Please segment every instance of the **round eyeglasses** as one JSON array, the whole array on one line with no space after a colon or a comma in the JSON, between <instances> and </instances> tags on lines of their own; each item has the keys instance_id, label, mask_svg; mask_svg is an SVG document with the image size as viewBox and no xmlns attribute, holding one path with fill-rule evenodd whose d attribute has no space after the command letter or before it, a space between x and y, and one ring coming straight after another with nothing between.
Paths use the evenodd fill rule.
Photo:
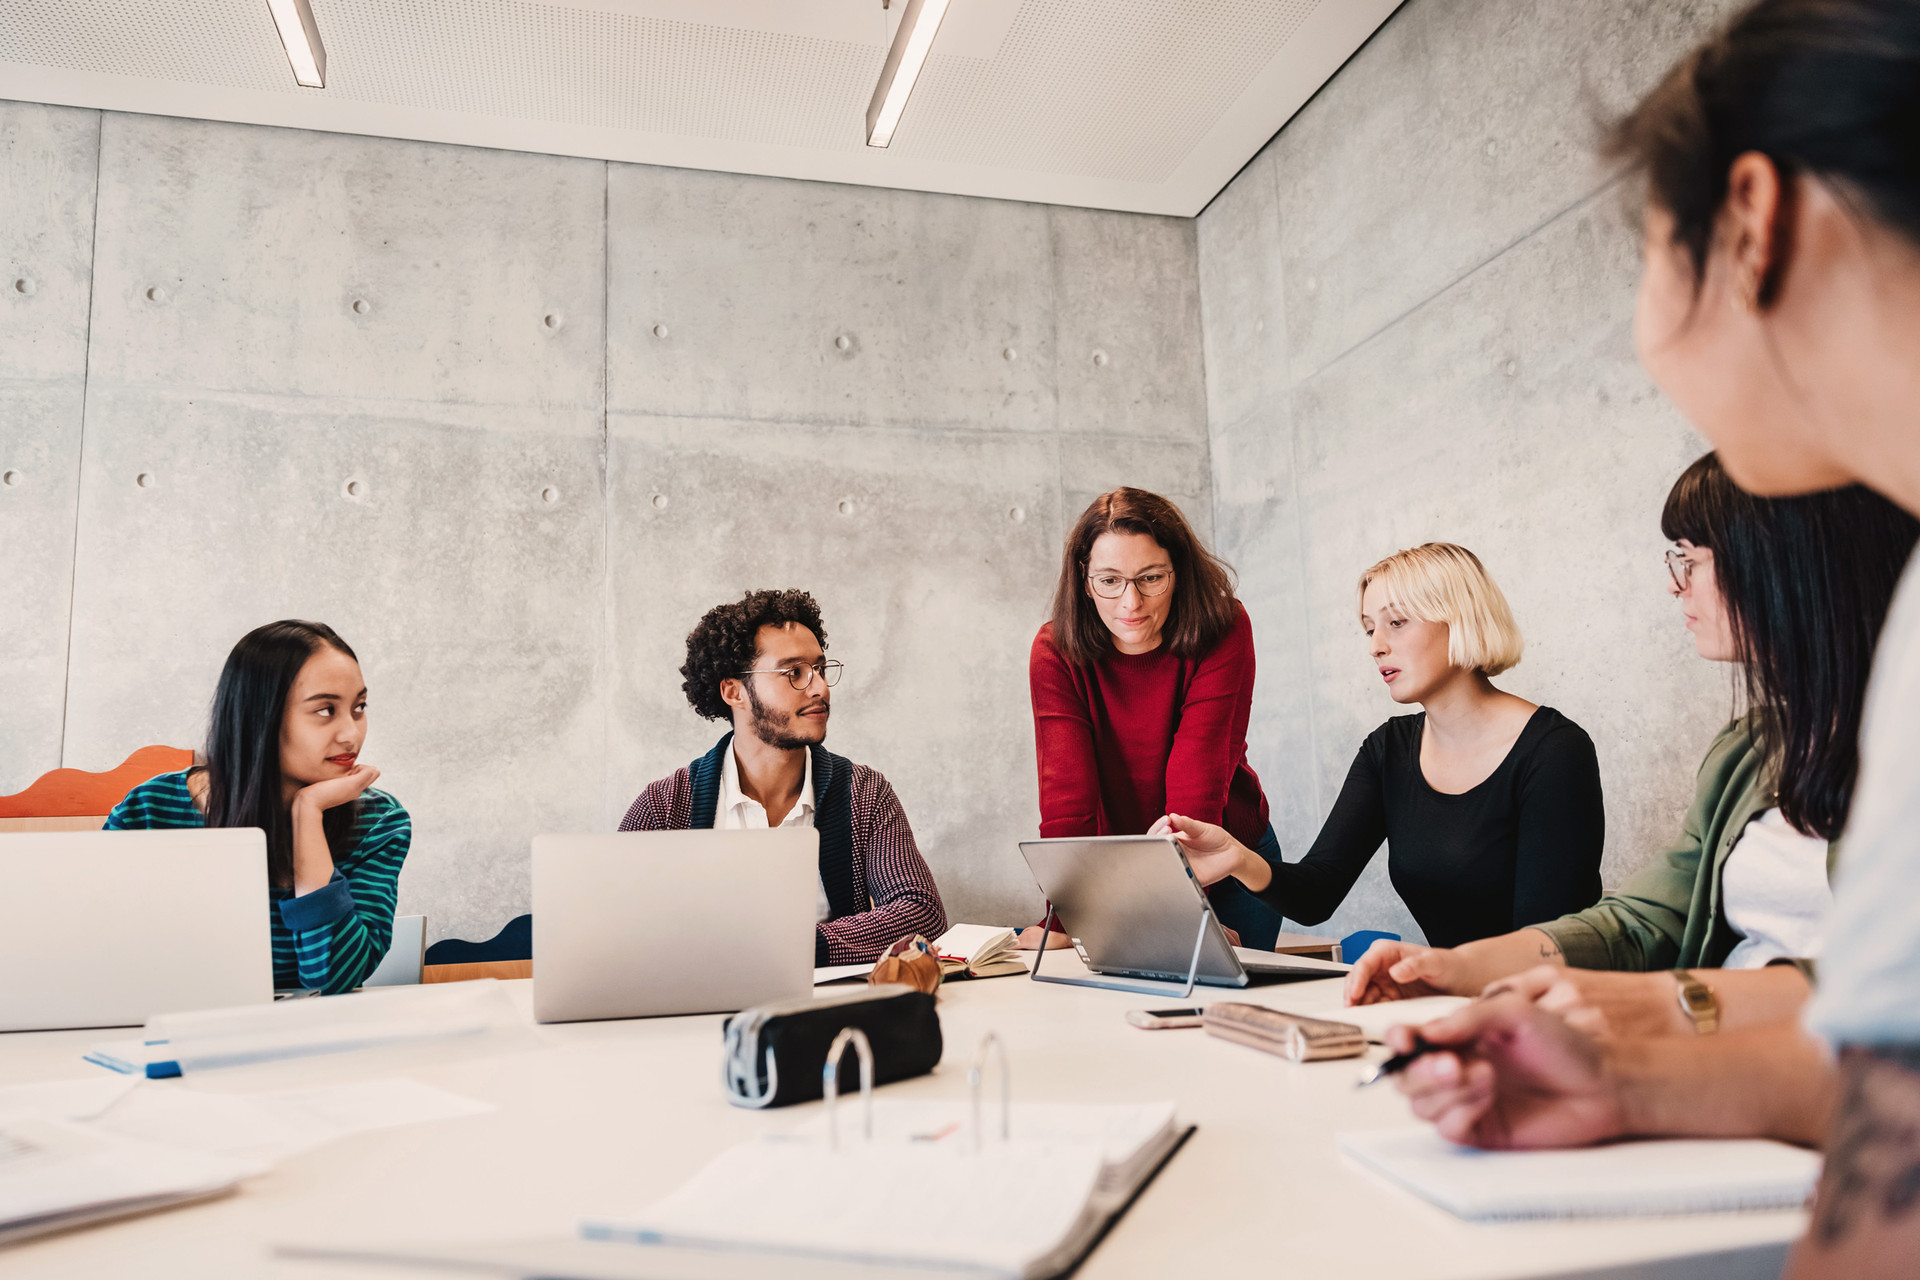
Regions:
<instances>
[{"instance_id":1,"label":"round eyeglasses","mask_svg":"<svg viewBox=\"0 0 1920 1280\"><path fill-rule=\"evenodd\" d=\"M1693 565L1686 552L1678 549L1670 549L1665 554L1665 560L1668 571L1677 591L1684 593L1689 589L1691 572Z\"/></svg>"},{"instance_id":2,"label":"round eyeglasses","mask_svg":"<svg viewBox=\"0 0 1920 1280\"><path fill-rule=\"evenodd\" d=\"M809 687L816 676L830 689L837 684L844 669L843 662L823 660L810 664L795 662L781 667L737 673L738 678L765 674L783 676L795 690L804 690Z\"/></svg>"},{"instance_id":3,"label":"round eyeglasses","mask_svg":"<svg viewBox=\"0 0 1920 1280\"><path fill-rule=\"evenodd\" d=\"M1105 599L1118 599L1124 595L1128 586L1132 585L1142 597L1154 597L1165 593L1173 583L1173 570L1154 570L1130 577L1114 573L1105 572L1088 575L1088 582L1094 594Z\"/></svg>"}]
</instances>

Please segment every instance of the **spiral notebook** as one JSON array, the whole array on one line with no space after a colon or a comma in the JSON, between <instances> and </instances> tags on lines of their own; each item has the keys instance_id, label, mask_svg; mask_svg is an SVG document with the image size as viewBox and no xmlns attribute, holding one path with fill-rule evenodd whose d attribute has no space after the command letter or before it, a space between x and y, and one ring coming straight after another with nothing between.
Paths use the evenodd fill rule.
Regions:
<instances>
[{"instance_id":1,"label":"spiral notebook","mask_svg":"<svg viewBox=\"0 0 1920 1280\"><path fill-rule=\"evenodd\" d=\"M1810 1196L1822 1165L1818 1153L1768 1140L1683 1139L1628 1141L1568 1150L1494 1151L1453 1145L1427 1126L1340 1134L1339 1146L1351 1156L1392 1181L1466 1220L1487 1221L1665 1215L1798 1208Z\"/></svg>"}]
</instances>

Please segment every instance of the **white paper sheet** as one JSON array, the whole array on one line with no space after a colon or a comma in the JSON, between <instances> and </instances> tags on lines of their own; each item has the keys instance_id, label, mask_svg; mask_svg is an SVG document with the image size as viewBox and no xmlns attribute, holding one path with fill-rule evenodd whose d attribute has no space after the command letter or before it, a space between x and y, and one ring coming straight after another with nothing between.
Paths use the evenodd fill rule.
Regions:
<instances>
[{"instance_id":1,"label":"white paper sheet","mask_svg":"<svg viewBox=\"0 0 1920 1280\"><path fill-rule=\"evenodd\" d=\"M1822 1163L1817 1153L1773 1141L1690 1139L1631 1141L1571 1150L1489 1151L1449 1144L1428 1126L1343 1133L1338 1138L1341 1149L1395 1182L1465 1219L1486 1221L1677 1214L1798 1207L1812 1191Z\"/></svg>"},{"instance_id":2,"label":"white paper sheet","mask_svg":"<svg viewBox=\"0 0 1920 1280\"><path fill-rule=\"evenodd\" d=\"M97 1117L121 1099L137 1082L132 1076L95 1075L84 1078L0 1087L0 1112L29 1112L69 1121L86 1121Z\"/></svg>"},{"instance_id":3,"label":"white paper sheet","mask_svg":"<svg viewBox=\"0 0 1920 1280\"><path fill-rule=\"evenodd\" d=\"M408 1078L390 1078L311 1089L253 1093L220 1093L198 1090L183 1082L152 1082L132 1091L93 1122L99 1128L128 1137L203 1151L276 1160L361 1132L492 1111L492 1105L463 1097Z\"/></svg>"}]
</instances>

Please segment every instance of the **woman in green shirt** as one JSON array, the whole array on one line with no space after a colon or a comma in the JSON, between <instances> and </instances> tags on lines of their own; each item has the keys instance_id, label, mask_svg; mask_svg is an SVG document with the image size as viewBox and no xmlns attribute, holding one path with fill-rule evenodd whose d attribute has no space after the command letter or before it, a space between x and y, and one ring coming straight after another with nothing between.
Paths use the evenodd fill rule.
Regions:
<instances>
[{"instance_id":1,"label":"woman in green shirt","mask_svg":"<svg viewBox=\"0 0 1920 1280\"><path fill-rule=\"evenodd\" d=\"M367 732L366 689L354 652L325 624L288 620L261 626L242 638L228 657L216 691L203 765L152 779L133 789L108 817L107 830L183 827L258 827L266 836L270 899L268 907L276 988L342 992L355 988L378 966L390 945L398 876L411 843L410 816L392 796L371 787L380 771L358 759Z\"/></svg>"},{"instance_id":2,"label":"woman in green shirt","mask_svg":"<svg viewBox=\"0 0 1920 1280\"><path fill-rule=\"evenodd\" d=\"M1381 941L1356 963L1347 983L1350 1004L1442 993L1479 994L1495 983L1516 987L1580 1022L1622 1033L1692 1032L1700 1028L1681 1000L1675 971L1700 970L1722 1027L1770 1021L1798 1009L1827 903L1835 840L1845 822L1857 766L1857 737L1874 644L1920 524L1885 500L1859 487L1779 500L1752 497L1736 487L1712 453L1683 472L1666 501L1661 528L1677 545L1668 555L1671 590L1682 606L1700 657L1741 664L1749 713L1726 725L1708 750L1678 839L1623 886L1582 912L1448 950Z\"/></svg>"}]
</instances>

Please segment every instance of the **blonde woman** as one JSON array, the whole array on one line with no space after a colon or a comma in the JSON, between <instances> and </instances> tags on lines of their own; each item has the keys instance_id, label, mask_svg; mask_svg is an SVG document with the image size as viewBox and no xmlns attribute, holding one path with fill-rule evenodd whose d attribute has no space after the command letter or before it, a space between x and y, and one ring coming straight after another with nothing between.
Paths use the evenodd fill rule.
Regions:
<instances>
[{"instance_id":1,"label":"blonde woman","mask_svg":"<svg viewBox=\"0 0 1920 1280\"><path fill-rule=\"evenodd\" d=\"M1454 544L1428 543L1381 560L1360 577L1359 612L1370 655L1393 701L1422 707L1421 712L1390 718L1364 741L1331 813L1304 860L1275 865L1217 826L1169 812L1154 828L1180 839L1203 885L1231 876L1290 919L1312 926L1328 918L1339 906L1384 839L1388 843L1390 879L1432 946L1449 946L1501 934L1589 906L1599 897L1604 817L1597 757L1588 734L1560 713L1495 688L1491 679L1518 663L1524 644L1502 593L1473 553Z\"/></svg>"}]
</instances>

